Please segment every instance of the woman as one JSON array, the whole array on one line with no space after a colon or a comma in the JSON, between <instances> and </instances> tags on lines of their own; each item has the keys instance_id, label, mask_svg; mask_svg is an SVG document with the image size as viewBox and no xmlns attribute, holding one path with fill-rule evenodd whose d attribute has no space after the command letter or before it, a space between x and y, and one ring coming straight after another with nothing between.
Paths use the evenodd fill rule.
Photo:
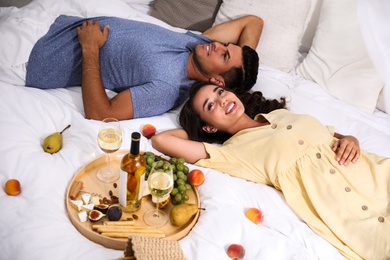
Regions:
<instances>
[{"instance_id":1,"label":"woman","mask_svg":"<svg viewBox=\"0 0 390 260\"><path fill-rule=\"evenodd\" d=\"M390 259L390 238L389 207L390 159L360 151L358 140L351 136L344 136L333 132L333 128L324 126L316 119L307 115L296 115L285 109L275 109L267 114L258 114L253 120L245 111L245 107L238 97L231 92L209 83L197 83L191 88L190 97L180 114L180 122L183 128L162 132L152 138L152 143L155 148L166 154L176 157L184 157L186 161L200 166L212 168L240 178L273 186L282 191L289 206L315 231L327 240L349 259ZM222 146L209 144L220 131L227 140ZM215 141L222 142L223 138L216 137ZM274 109L284 105L282 101ZM263 99L262 103L270 102ZM248 104L248 108L254 105Z\"/></svg>"}]
</instances>

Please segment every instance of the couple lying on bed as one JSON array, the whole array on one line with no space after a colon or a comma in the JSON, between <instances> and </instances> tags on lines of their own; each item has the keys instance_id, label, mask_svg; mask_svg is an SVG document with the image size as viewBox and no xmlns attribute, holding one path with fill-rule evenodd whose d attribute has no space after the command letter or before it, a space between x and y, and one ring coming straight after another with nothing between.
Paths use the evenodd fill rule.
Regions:
<instances>
[{"instance_id":1,"label":"couple lying on bed","mask_svg":"<svg viewBox=\"0 0 390 260\"><path fill-rule=\"evenodd\" d=\"M47 88L82 85L83 99L87 117L97 119L108 116L124 119L148 116L162 113L178 105L187 97L188 87L193 80L207 80L195 84L190 93L190 97L180 114L181 129L167 131L152 137L152 143L155 148L168 155L185 158L189 162L208 167L248 180L273 186L282 191L288 204L310 227L327 240L349 259L384 259L390 257L389 189L390 177L390 160L360 151L358 141L353 137L334 133L332 128L325 127L312 117L305 115L295 115L284 109L284 100L265 100L259 92L239 94L244 103L235 95L222 87L237 87L236 91L250 89L257 79L258 59L256 53L253 60L246 59L256 46L261 33L262 23L261 19L249 16L211 28L200 36L190 33L182 34L174 33L153 25L106 17L98 18L99 22L61 15L32 51L27 69L27 86ZM142 36L143 41L123 49L131 54L130 59L123 59L124 53L119 48L120 42L126 35L129 40ZM105 93L104 87L120 93L110 101ZM125 36L122 27L128 23L136 23ZM234 42L239 45L212 43L211 39L223 42ZM74 51L78 60L68 59ZM67 24L67 32L63 32L63 24ZM224 143L220 147L209 143ZM240 48L245 44L252 48ZM117 64L125 66L118 69ZM62 69L53 71L53 67Z\"/></svg>"}]
</instances>

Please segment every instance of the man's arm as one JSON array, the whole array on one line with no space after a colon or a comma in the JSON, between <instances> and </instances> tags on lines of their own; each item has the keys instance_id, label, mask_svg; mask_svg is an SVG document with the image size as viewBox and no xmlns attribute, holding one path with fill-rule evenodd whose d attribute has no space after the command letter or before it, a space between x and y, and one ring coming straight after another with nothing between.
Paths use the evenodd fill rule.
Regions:
<instances>
[{"instance_id":1,"label":"man's arm","mask_svg":"<svg viewBox=\"0 0 390 260\"><path fill-rule=\"evenodd\" d=\"M223 43L232 43L242 46L246 45L252 48L252 49L256 49L261 35L264 23L262 19L256 16L252 15L248 15L240 18L222 23L212 27L204 32L203 35L209 38L214 41L217 41Z\"/></svg>"},{"instance_id":2,"label":"man's arm","mask_svg":"<svg viewBox=\"0 0 390 260\"><path fill-rule=\"evenodd\" d=\"M100 49L105 43L108 37L108 25L101 31L99 22L94 22L91 20L87 23L83 23L82 27L77 29L79 39L82 50L82 95L85 113L85 117L89 119L101 120L107 117L113 117L119 119L119 120L132 119L134 115L130 90L124 91L118 94L110 100L107 95L102 80L100 70Z\"/></svg>"}]
</instances>

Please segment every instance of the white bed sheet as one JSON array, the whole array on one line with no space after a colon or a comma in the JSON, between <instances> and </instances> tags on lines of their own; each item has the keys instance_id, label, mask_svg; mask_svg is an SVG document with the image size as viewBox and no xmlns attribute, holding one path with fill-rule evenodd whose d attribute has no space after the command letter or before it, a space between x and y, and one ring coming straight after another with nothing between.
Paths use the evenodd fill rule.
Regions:
<instances>
[{"instance_id":1,"label":"white bed sheet","mask_svg":"<svg viewBox=\"0 0 390 260\"><path fill-rule=\"evenodd\" d=\"M87 239L77 231L69 220L65 205L65 193L70 181L79 169L102 153L96 144L99 121L85 120L80 87L49 90L34 89L2 82L3 77L0 73L0 183L3 188L8 179L15 178L21 181L23 191L19 196L8 196L0 188L0 259L114 259L123 256L123 251L108 249ZM206 177L204 184L198 188L202 206L207 209L202 212L198 221L188 236L179 241L187 259L228 259L225 248L232 243L242 243L246 249L246 259L342 259L337 250L315 233L292 212L279 192L270 187L241 180L213 170L202 168ZM390 115L377 111L371 115L362 112L331 97L315 83L261 65L255 90L261 90L268 97L287 96L290 110L297 113L307 113L317 117L325 124L334 126L337 132L358 136L363 149L390 157ZM107 2L103 1L58 1L40 0L32 3L26 8L85 16L112 15L151 22L176 30L144 13L145 8L131 8L129 4L119 0ZM145 123L152 123L161 131L177 127L176 117L178 108L161 116L121 121L125 141L120 149L129 149L131 132L140 130ZM43 152L42 147L43 138L49 134L63 129L68 124L73 125L63 135L64 146L59 153L52 155ZM264 221L257 226L246 219L243 212L250 207L258 207L264 212ZM142 138L140 149L154 151L149 140ZM10 13L10 8L0 8L0 19ZM108 91L110 97L116 94Z\"/></svg>"}]
</instances>

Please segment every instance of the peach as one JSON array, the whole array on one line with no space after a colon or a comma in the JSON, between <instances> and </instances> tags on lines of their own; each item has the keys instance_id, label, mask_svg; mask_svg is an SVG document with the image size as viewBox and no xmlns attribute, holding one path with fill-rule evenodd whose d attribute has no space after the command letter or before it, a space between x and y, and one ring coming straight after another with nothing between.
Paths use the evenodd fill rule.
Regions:
<instances>
[{"instance_id":1,"label":"peach","mask_svg":"<svg viewBox=\"0 0 390 260\"><path fill-rule=\"evenodd\" d=\"M194 186L200 186L204 181L204 175L202 171L198 169L195 169L191 171L190 172L188 175L188 183Z\"/></svg>"},{"instance_id":2,"label":"peach","mask_svg":"<svg viewBox=\"0 0 390 260\"><path fill-rule=\"evenodd\" d=\"M148 139L149 139L153 136L154 136L156 131L156 127L154 125L150 124L145 124L147 125L144 125L141 132L143 136L147 138Z\"/></svg>"},{"instance_id":3,"label":"peach","mask_svg":"<svg viewBox=\"0 0 390 260\"><path fill-rule=\"evenodd\" d=\"M238 244L232 244L228 246L227 252L228 256L232 259L237 260L242 259L244 257L245 253L245 249L242 245Z\"/></svg>"},{"instance_id":4,"label":"peach","mask_svg":"<svg viewBox=\"0 0 390 260\"><path fill-rule=\"evenodd\" d=\"M9 195L13 195L11 196L18 195L21 191L21 186L19 181L15 179L11 179L7 181L5 185L5 192Z\"/></svg>"},{"instance_id":5,"label":"peach","mask_svg":"<svg viewBox=\"0 0 390 260\"><path fill-rule=\"evenodd\" d=\"M258 224L262 221L263 217L261 210L260 210L256 208L249 208L246 212L245 214L247 218L253 222L253 223Z\"/></svg>"}]
</instances>

